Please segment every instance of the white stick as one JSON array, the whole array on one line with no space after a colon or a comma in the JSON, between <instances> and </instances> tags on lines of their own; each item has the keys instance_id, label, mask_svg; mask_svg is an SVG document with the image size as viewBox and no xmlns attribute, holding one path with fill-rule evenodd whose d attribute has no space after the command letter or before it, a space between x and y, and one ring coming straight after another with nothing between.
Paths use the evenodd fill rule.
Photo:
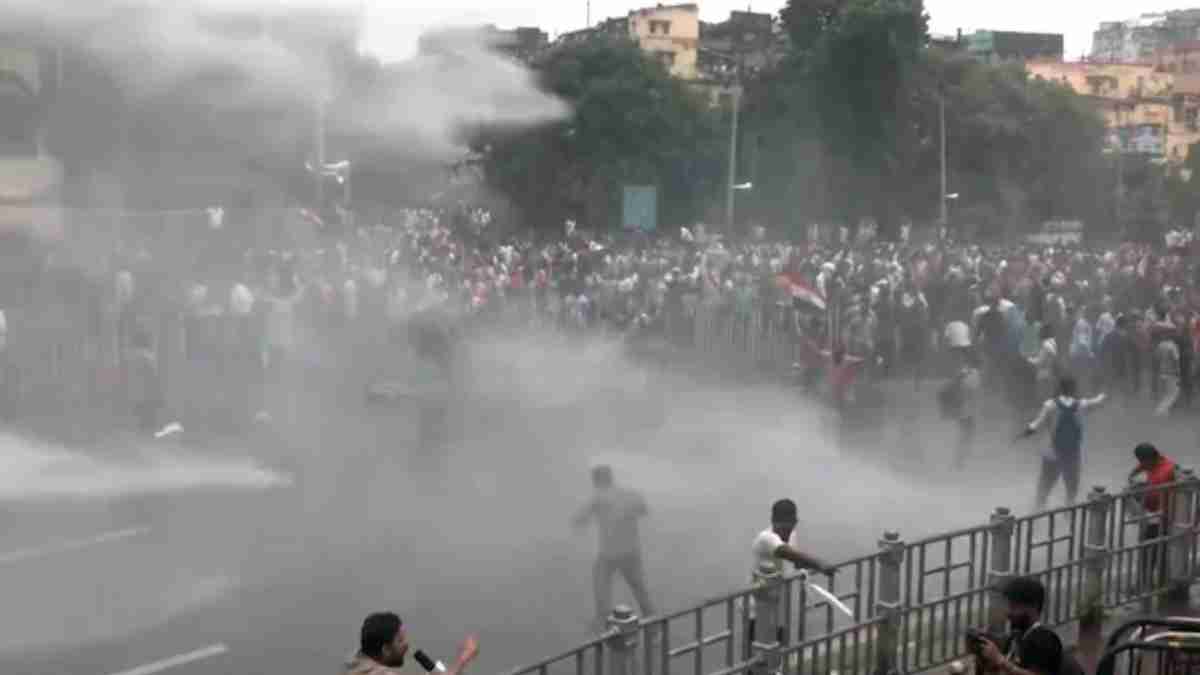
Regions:
<instances>
[{"instance_id":1,"label":"white stick","mask_svg":"<svg viewBox=\"0 0 1200 675\"><path fill-rule=\"evenodd\" d=\"M151 675L192 663L222 655L229 651L227 646L223 644L217 644L209 647L155 662L117 673L112 675Z\"/></svg>"},{"instance_id":2,"label":"white stick","mask_svg":"<svg viewBox=\"0 0 1200 675\"><path fill-rule=\"evenodd\" d=\"M833 594L827 590L816 584L809 582L808 586L819 595L839 610L850 618L854 620L854 612Z\"/></svg>"}]
</instances>

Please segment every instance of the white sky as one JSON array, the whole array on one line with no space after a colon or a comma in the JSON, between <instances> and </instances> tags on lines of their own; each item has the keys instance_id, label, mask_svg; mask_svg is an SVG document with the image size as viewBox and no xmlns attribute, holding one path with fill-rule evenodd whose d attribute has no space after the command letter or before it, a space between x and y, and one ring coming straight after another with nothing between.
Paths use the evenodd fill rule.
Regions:
<instances>
[{"instance_id":1,"label":"white sky","mask_svg":"<svg viewBox=\"0 0 1200 675\"><path fill-rule=\"evenodd\" d=\"M422 30L433 26L449 24L493 23L505 28L521 25L537 25L553 35L586 26L587 0L398 0L366 0L371 19L366 38L369 50L388 60L405 58L412 54L417 36ZM1067 58L1075 59L1090 50L1092 32L1101 21L1129 19L1140 13L1200 6L1199 0L1015 0L924 0L931 19L931 30L936 33L952 34L959 28L969 33L978 28L1065 33ZM730 11L749 8L763 12L777 12L787 0L698 0L703 20L717 21L728 17ZM591 0L592 23L603 18L624 15L631 9L653 5L660 0Z\"/></svg>"}]
</instances>

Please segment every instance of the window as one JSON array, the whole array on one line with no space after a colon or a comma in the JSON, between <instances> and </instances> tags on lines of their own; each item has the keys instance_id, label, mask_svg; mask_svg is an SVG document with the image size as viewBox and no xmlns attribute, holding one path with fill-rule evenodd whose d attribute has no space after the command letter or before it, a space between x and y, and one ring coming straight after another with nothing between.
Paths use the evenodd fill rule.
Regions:
<instances>
[{"instance_id":1,"label":"window","mask_svg":"<svg viewBox=\"0 0 1200 675\"><path fill-rule=\"evenodd\" d=\"M1200 109L1193 107L1185 110L1185 123L1189 131L1195 132L1195 131L1200 130Z\"/></svg>"},{"instance_id":2,"label":"window","mask_svg":"<svg viewBox=\"0 0 1200 675\"><path fill-rule=\"evenodd\" d=\"M650 34L656 34L669 35L671 22L670 21L654 20L650 20Z\"/></svg>"}]
</instances>

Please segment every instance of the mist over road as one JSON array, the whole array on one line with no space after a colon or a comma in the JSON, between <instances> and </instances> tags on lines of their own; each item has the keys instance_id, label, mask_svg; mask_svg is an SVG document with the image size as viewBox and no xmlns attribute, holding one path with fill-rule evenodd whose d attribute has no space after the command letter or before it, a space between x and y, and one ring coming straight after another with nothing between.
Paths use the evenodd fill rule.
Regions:
<instances>
[{"instance_id":1,"label":"mist over road","mask_svg":"<svg viewBox=\"0 0 1200 675\"><path fill-rule=\"evenodd\" d=\"M1007 505L1023 513L1032 501L1037 445L1012 445L1010 420L987 420L979 453L961 474L949 471L953 431L933 415L932 384L916 396L893 393L893 423L873 445L841 453L824 432L826 420L785 389L759 384L726 384L676 373L650 375L607 345L569 346L557 340L524 338L486 342L471 351L472 394L455 417L458 438L444 456L423 457L415 452L412 419L402 410L364 408L360 374L354 367L312 374L304 386L299 422L241 440L204 443L185 458L193 467L255 464L290 478L285 485L147 485L125 497L6 501L8 520L0 564L0 587L9 599L0 634L0 672L114 673L194 651L208 657L170 670L183 673L271 672L328 673L355 648L359 622L369 611L394 610L403 615L415 644L435 655L450 655L464 632L478 631L484 648L476 672L493 673L564 650L588 635L594 534L575 535L566 521L590 490L588 467L597 460L612 463L618 480L644 491L652 510L643 532L649 583L657 604L668 610L743 585L749 576L749 541L765 525L770 501L785 496L798 501L805 544L835 560L868 553L883 530L896 529L909 539L983 522L994 506ZM1197 454L1185 428L1131 429L1114 410L1097 413L1088 429L1084 483L1117 486L1134 441L1147 437L1188 466ZM175 475L160 465L161 481Z\"/></svg>"}]
</instances>

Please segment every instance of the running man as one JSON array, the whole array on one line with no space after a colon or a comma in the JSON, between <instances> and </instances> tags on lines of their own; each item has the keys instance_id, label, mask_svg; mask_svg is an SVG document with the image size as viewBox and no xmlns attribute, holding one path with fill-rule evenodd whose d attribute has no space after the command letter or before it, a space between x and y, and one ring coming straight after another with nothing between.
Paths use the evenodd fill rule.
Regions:
<instances>
[{"instance_id":1,"label":"running man","mask_svg":"<svg viewBox=\"0 0 1200 675\"><path fill-rule=\"evenodd\" d=\"M1077 385L1073 377L1067 376L1060 379L1058 396L1045 401L1038 417L1027 426L1023 433L1025 437L1033 436L1044 423L1053 418L1051 444L1043 453L1036 500L1036 510L1045 509L1050 492L1061 476L1065 484L1068 506L1076 502L1080 477L1083 434L1082 413L1105 403L1106 393L1090 399L1076 399Z\"/></svg>"},{"instance_id":2,"label":"running man","mask_svg":"<svg viewBox=\"0 0 1200 675\"><path fill-rule=\"evenodd\" d=\"M596 627L603 629L612 610L612 577L618 571L631 589L643 617L653 616L655 610L647 593L638 525L638 520L649 514L643 495L634 490L615 485L611 466L601 465L592 469L592 480L595 492L571 521L576 530L584 528L591 520L596 522L599 538L599 548L593 571L593 587L595 595Z\"/></svg>"}]
</instances>

